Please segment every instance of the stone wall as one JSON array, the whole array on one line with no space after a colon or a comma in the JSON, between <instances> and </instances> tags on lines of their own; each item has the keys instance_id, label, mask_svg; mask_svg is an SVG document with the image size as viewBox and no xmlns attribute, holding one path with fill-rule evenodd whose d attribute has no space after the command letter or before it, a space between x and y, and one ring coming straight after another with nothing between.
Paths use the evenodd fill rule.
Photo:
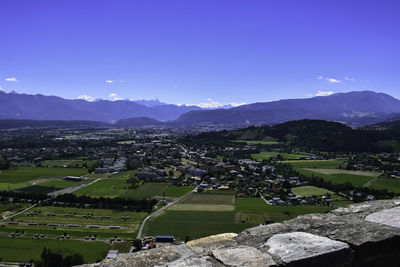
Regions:
<instances>
[{"instance_id":1,"label":"stone wall","mask_svg":"<svg viewBox=\"0 0 400 267\"><path fill-rule=\"evenodd\" d=\"M350 205L324 214L308 214L281 223L277 223L250 228L238 234L230 233L212 236L192 241L185 244L173 245L135 253L120 255L115 259L109 259L89 266L109 267L143 266L284 266L400 266L400 198L391 200L382 200Z\"/></svg>"}]
</instances>

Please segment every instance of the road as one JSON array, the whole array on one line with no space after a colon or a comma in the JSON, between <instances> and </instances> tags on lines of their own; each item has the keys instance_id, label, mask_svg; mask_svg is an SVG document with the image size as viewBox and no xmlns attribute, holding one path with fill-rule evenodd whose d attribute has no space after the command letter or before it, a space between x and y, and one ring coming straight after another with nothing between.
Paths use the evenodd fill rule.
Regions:
<instances>
[{"instance_id":1,"label":"road","mask_svg":"<svg viewBox=\"0 0 400 267\"><path fill-rule=\"evenodd\" d=\"M257 191L260 196L264 201L266 204L271 205L264 197L258 190Z\"/></svg>"},{"instance_id":2,"label":"road","mask_svg":"<svg viewBox=\"0 0 400 267\"><path fill-rule=\"evenodd\" d=\"M165 206L155 211L147 216L142 222L138 231L137 238L138 239L140 239L141 238L144 227L147 220L154 216L158 214L175 204L185 199L190 196L193 192L197 191L199 185L189 193L175 201L169 203ZM199 183L202 184L202 183L203 182Z\"/></svg>"},{"instance_id":3,"label":"road","mask_svg":"<svg viewBox=\"0 0 400 267\"><path fill-rule=\"evenodd\" d=\"M379 174L362 186L365 187L366 187L376 179L380 176L384 174L384 172L383 172Z\"/></svg>"},{"instance_id":4,"label":"road","mask_svg":"<svg viewBox=\"0 0 400 267\"><path fill-rule=\"evenodd\" d=\"M93 181L89 183L66 188L46 194L51 197L57 197L58 195L67 194L73 193L73 192L77 190L88 186L91 185L96 182L102 179L100 178L98 178Z\"/></svg>"}]
</instances>

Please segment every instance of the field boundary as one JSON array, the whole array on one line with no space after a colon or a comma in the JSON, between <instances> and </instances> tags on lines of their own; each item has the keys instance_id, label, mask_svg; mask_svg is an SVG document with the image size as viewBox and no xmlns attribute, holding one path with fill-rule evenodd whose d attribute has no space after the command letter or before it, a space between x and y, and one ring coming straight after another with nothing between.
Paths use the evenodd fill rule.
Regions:
<instances>
[{"instance_id":1,"label":"field boundary","mask_svg":"<svg viewBox=\"0 0 400 267\"><path fill-rule=\"evenodd\" d=\"M380 176L384 174L384 172L383 172L379 174L373 178L365 184L364 183L363 187L366 187Z\"/></svg>"}]
</instances>

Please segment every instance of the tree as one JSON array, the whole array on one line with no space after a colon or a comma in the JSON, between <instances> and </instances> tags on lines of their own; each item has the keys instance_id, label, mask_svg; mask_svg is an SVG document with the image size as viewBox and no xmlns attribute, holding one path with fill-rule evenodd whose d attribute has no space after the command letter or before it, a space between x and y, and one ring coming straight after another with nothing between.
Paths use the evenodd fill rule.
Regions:
<instances>
[{"instance_id":1,"label":"tree","mask_svg":"<svg viewBox=\"0 0 400 267\"><path fill-rule=\"evenodd\" d=\"M135 251L141 250L142 246L142 240L140 239L134 239L132 242L132 246L135 247Z\"/></svg>"}]
</instances>

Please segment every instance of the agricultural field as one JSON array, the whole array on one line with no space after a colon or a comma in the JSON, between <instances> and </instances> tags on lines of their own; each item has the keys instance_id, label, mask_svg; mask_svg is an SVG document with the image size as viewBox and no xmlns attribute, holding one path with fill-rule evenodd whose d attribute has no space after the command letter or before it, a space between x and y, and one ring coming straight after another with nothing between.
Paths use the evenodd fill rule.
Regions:
<instances>
[{"instance_id":1,"label":"agricultural field","mask_svg":"<svg viewBox=\"0 0 400 267\"><path fill-rule=\"evenodd\" d=\"M268 160L279 155L283 157L285 159L297 159L303 157L305 157L309 154L299 154L301 153L293 154L284 153L274 152L262 152L260 153L251 155L253 159L258 160L256 161Z\"/></svg>"},{"instance_id":2,"label":"agricultural field","mask_svg":"<svg viewBox=\"0 0 400 267\"><path fill-rule=\"evenodd\" d=\"M235 211L241 214L245 214L245 218L253 218L261 218L260 214L262 215L263 221L256 221L259 223L264 223L265 221L280 222L286 220L291 219L299 215L311 213L321 213L326 212L333 209L332 207L322 206L307 205L289 206L275 206L266 204L261 198L237 198L235 205Z\"/></svg>"},{"instance_id":3,"label":"agricultural field","mask_svg":"<svg viewBox=\"0 0 400 267\"><path fill-rule=\"evenodd\" d=\"M182 211L234 211L234 203L235 199L233 195L208 194L198 193L194 193L187 198L181 202L169 208L169 210Z\"/></svg>"},{"instance_id":4,"label":"agricultural field","mask_svg":"<svg viewBox=\"0 0 400 267\"><path fill-rule=\"evenodd\" d=\"M347 205L352 203L352 202L333 192L326 189L313 186L301 186L299 187L295 187L291 189L292 193L302 196L307 197L318 196L322 196L328 193L332 196L330 197L335 200L332 204L333 207L338 207Z\"/></svg>"},{"instance_id":5,"label":"agricultural field","mask_svg":"<svg viewBox=\"0 0 400 267\"><path fill-rule=\"evenodd\" d=\"M2 219L5 217L11 216L11 215L23 210L29 206L28 204L22 204L16 203L18 204L12 203L0 203L0 219Z\"/></svg>"},{"instance_id":6,"label":"agricultural field","mask_svg":"<svg viewBox=\"0 0 400 267\"><path fill-rule=\"evenodd\" d=\"M96 240L105 242L109 242L109 239L117 237L126 240L130 240L136 236L137 232L137 227L130 229L126 228L116 229L108 229L107 227L99 229L93 228L73 228L65 226L51 227L42 225L36 226L28 226L25 224L18 225L7 225L0 227L0 236L4 236L17 231L24 232L24 235L32 238L34 234L42 234L46 235L46 238L55 239L66 232L70 236L72 240L82 240L89 236L96 236Z\"/></svg>"},{"instance_id":7,"label":"agricultural field","mask_svg":"<svg viewBox=\"0 0 400 267\"><path fill-rule=\"evenodd\" d=\"M192 165L197 166L198 163L194 161L183 158L180 160L184 163Z\"/></svg>"},{"instance_id":8,"label":"agricultural field","mask_svg":"<svg viewBox=\"0 0 400 267\"><path fill-rule=\"evenodd\" d=\"M181 211L167 210L149 220L145 227L144 234L147 235L174 235L177 240L184 240L186 236L194 239L220 233L233 232L239 232L249 227L249 225L237 223L235 223L235 212L231 211L230 212L222 211L217 212L215 211Z\"/></svg>"},{"instance_id":9,"label":"agricultural field","mask_svg":"<svg viewBox=\"0 0 400 267\"><path fill-rule=\"evenodd\" d=\"M137 199L146 199L151 198L155 196L160 196L164 190L168 187L168 183L161 183L149 182L141 185L136 189L132 189L122 195L121 197Z\"/></svg>"},{"instance_id":10,"label":"agricultural field","mask_svg":"<svg viewBox=\"0 0 400 267\"><path fill-rule=\"evenodd\" d=\"M306 168L321 169L337 169L340 167L345 167L345 160L341 159L336 159L338 160L309 160L291 161L287 161L282 163L289 163L296 169Z\"/></svg>"},{"instance_id":11,"label":"agricultural field","mask_svg":"<svg viewBox=\"0 0 400 267\"><path fill-rule=\"evenodd\" d=\"M187 194L193 190L195 188L192 186L169 186L163 191L162 195L166 197L174 197L176 198L181 197Z\"/></svg>"},{"instance_id":12,"label":"agricultural field","mask_svg":"<svg viewBox=\"0 0 400 267\"><path fill-rule=\"evenodd\" d=\"M0 191L7 191L14 190L25 187L30 185L30 183L28 182L12 183L6 183L0 182Z\"/></svg>"},{"instance_id":13,"label":"agricultural field","mask_svg":"<svg viewBox=\"0 0 400 267\"><path fill-rule=\"evenodd\" d=\"M326 194L326 193L333 194L335 193L331 191L326 189L313 186L299 186L301 187L297 187L291 188L292 193L294 193L294 194L306 197L317 196L322 196Z\"/></svg>"},{"instance_id":14,"label":"agricultural field","mask_svg":"<svg viewBox=\"0 0 400 267\"><path fill-rule=\"evenodd\" d=\"M268 205L260 198L239 198L232 200L232 196L211 194L193 194L192 196L180 203L173 206L160 214L149 220L145 228L145 234L150 235L174 235L178 240L182 240L186 237L197 238L220 233L230 232L234 232L238 233L247 228L258 225L267 221L279 222L288 219L293 218L301 214L331 211L332 207L316 206L293 206L285 207ZM220 206L230 206L231 210L222 210ZM191 206L191 210L184 209L185 205Z\"/></svg>"},{"instance_id":15,"label":"agricultural field","mask_svg":"<svg viewBox=\"0 0 400 267\"><path fill-rule=\"evenodd\" d=\"M365 171L354 171L350 170L332 169L321 169L307 168L303 168L304 170L309 171L310 171L322 174L329 174L327 175L334 174L343 174L358 175L363 176L374 177L378 175L380 173L375 172Z\"/></svg>"},{"instance_id":16,"label":"agricultural field","mask_svg":"<svg viewBox=\"0 0 400 267\"><path fill-rule=\"evenodd\" d=\"M391 179L380 177L378 177L378 178L372 181L368 186L368 187L376 189L381 189L379 190L385 189L391 192L398 193L400 193L400 180L398 179Z\"/></svg>"},{"instance_id":17,"label":"agricultural field","mask_svg":"<svg viewBox=\"0 0 400 267\"><path fill-rule=\"evenodd\" d=\"M40 194L47 194L54 191L58 190L58 188L46 186L36 185L33 185L21 188L20 188L16 190L15 191L27 193Z\"/></svg>"},{"instance_id":18,"label":"agricultural field","mask_svg":"<svg viewBox=\"0 0 400 267\"><path fill-rule=\"evenodd\" d=\"M234 142L241 143L246 143L248 145L274 145L281 144L280 142L274 141L255 140L234 140Z\"/></svg>"},{"instance_id":19,"label":"agricultural field","mask_svg":"<svg viewBox=\"0 0 400 267\"><path fill-rule=\"evenodd\" d=\"M70 181L62 179L53 179L47 182L41 183L40 184L41 186L52 187L54 187L60 189L67 188L79 185L89 183L94 180L90 179L88 179L81 181Z\"/></svg>"},{"instance_id":20,"label":"agricultural field","mask_svg":"<svg viewBox=\"0 0 400 267\"><path fill-rule=\"evenodd\" d=\"M316 176L331 182L335 184L339 184L349 182L356 187L361 187L380 173L371 172L351 171L339 169L339 167L344 167L344 160L327 160L325 161L313 161L289 162L298 172L308 177Z\"/></svg>"},{"instance_id":21,"label":"agricultural field","mask_svg":"<svg viewBox=\"0 0 400 267\"><path fill-rule=\"evenodd\" d=\"M108 244L111 238L120 238L123 240L132 240L136 235L141 222L148 214L144 212L118 211L109 209L99 209L79 208L63 207L43 206L41 207L36 207L14 217L13 222L19 224L8 224L9 220L1 223L0 232L0 237L9 235L16 232L23 233L23 237L31 239L36 235L45 235L44 239L51 241L62 235L67 234L71 239L63 242L69 243L71 240L78 241L85 240L89 246L96 241L101 241ZM95 240L86 241L90 237L95 238Z\"/></svg>"},{"instance_id":22,"label":"agricultural field","mask_svg":"<svg viewBox=\"0 0 400 267\"><path fill-rule=\"evenodd\" d=\"M121 141L117 142L117 144L126 145L131 145L136 143L136 141L134 140L128 140L126 141Z\"/></svg>"},{"instance_id":23,"label":"agricultural field","mask_svg":"<svg viewBox=\"0 0 400 267\"><path fill-rule=\"evenodd\" d=\"M233 195L221 194L210 194L198 193L194 193L189 197L182 202L180 203L183 204L188 204L209 205L234 205L235 201L235 197Z\"/></svg>"},{"instance_id":24,"label":"agricultural field","mask_svg":"<svg viewBox=\"0 0 400 267\"><path fill-rule=\"evenodd\" d=\"M111 246L111 249L114 250L118 250L119 253L129 253L132 246L132 242L113 242Z\"/></svg>"},{"instance_id":25,"label":"agricultural field","mask_svg":"<svg viewBox=\"0 0 400 267\"><path fill-rule=\"evenodd\" d=\"M112 178L121 178L128 179L136 176L136 175L138 171L138 169L134 169L136 170L130 170L122 172L119 173L112 176Z\"/></svg>"},{"instance_id":26,"label":"agricultural field","mask_svg":"<svg viewBox=\"0 0 400 267\"><path fill-rule=\"evenodd\" d=\"M87 169L77 168L55 168L33 167L21 167L16 169L12 169L0 172L0 183L19 183L31 181L35 179L46 178L58 177L65 176L80 176L87 173Z\"/></svg>"},{"instance_id":27,"label":"agricultural field","mask_svg":"<svg viewBox=\"0 0 400 267\"><path fill-rule=\"evenodd\" d=\"M80 196L85 195L93 197L108 197L113 198L118 197L129 191L130 184L124 179L110 179L104 178L91 185L80 189L74 192L75 195Z\"/></svg>"},{"instance_id":28,"label":"agricultural field","mask_svg":"<svg viewBox=\"0 0 400 267\"><path fill-rule=\"evenodd\" d=\"M141 185L135 189L131 188L132 184L128 183L125 179L109 179L105 178L93 184L78 190L73 193L78 196L85 195L96 197L108 197L113 198L117 197L137 199L141 199L150 198L154 196L159 195L167 188L168 184L164 183L145 183Z\"/></svg>"},{"instance_id":29,"label":"agricultural field","mask_svg":"<svg viewBox=\"0 0 400 267\"><path fill-rule=\"evenodd\" d=\"M106 173L104 174L86 174L85 177L92 178L121 178L126 179L130 178L135 177L138 171L138 169L134 169L136 170L130 170L121 172L117 174Z\"/></svg>"},{"instance_id":30,"label":"agricultural field","mask_svg":"<svg viewBox=\"0 0 400 267\"><path fill-rule=\"evenodd\" d=\"M55 239L41 239L37 240L32 238L31 236L25 237L12 238L5 236L0 236L0 257L2 261L19 262L27 262L32 259L39 260L43 248L51 248L52 252L60 253L64 255L68 255L76 253L80 253L84 256L84 261L88 263L93 263L99 260L104 259L110 247L111 246L103 242L93 241L94 242L89 242L74 240L58 241Z\"/></svg>"},{"instance_id":31,"label":"agricultural field","mask_svg":"<svg viewBox=\"0 0 400 267\"><path fill-rule=\"evenodd\" d=\"M144 217L148 214L144 212L119 211L104 209L75 208L71 207L63 207L43 206L41 207L36 207L14 217L14 221L24 223L54 223L62 225L72 224L85 225L105 225L103 226L114 225L132 227L139 225ZM88 218L83 217L88 214L92 216ZM121 218L126 216L130 218L126 220ZM109 218L101 218L104 216L109 216Z\"/></svg>"}]
</instances>

